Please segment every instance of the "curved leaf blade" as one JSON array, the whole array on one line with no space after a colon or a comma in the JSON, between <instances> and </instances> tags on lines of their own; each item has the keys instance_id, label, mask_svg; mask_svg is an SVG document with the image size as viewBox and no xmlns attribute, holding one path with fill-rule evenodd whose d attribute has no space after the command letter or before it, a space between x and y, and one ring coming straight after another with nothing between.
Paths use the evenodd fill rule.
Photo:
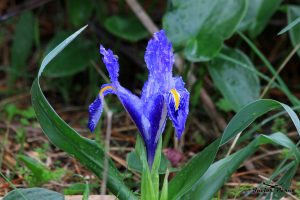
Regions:
<instances>
[{"instance_id":1,"label":"curved leaf blade","mask_svg":"<svg viewBox=\"0 0 300 200\"><path fill-rule=\"evenodd\" d=\"M87 168L101 179L104 167L104 157L105 153L102 147L101 147L94 141L82 137L65 122L58 115L46 99L39 85L39 79L47 64L59 53L87 27L85 26L70 36L61 43L46 56L42 62L38 75L31 88L32 103L38 120L44 132L52 143L77 159ZM131 192L127 186L123 183L121 175L110 159L109 163L107 184L109 189L120 199L136 199L135 195Z\"/></svg>"},{"instance_id":2,"label":"curved leaf blade","mask_svg":"<svg viewBox=\"0 0 300 200\"><path fill-rule=\"evenodd\" d=\"M170 181L169 186L169 191L168 195L170 199L179 199L191 189L192 189L192 186L199 184L200 179L210 166L214 160L219 147L227 143L231 139L239 133L244 130L255 120L259 117L268 112L272 110L281 108L285 110L288 114L293 122L296 128L299 135L300 135L300 122L295 112L288 106L277 101L273 100L265 99L261 99L253 102L243 108L233 117L224 131L221 139L214 142L208 146L201 152L191 159L175 177Z\"/></svg>"},{"instance_id":3,"label":"curved leaf blade","mask_svg":"<svg viewBox=\"0 0 300 200\"><path fill-rule=\"evenodd\" d=\"M300 25L299 23L295 25L289 30L289 35L293 45L295 48L300 42ZM292 23L294 19L295 20L300 17L300 6L288 6L288 23ZM299 57L300 55L300 50L297 51L298 55Z\"/></svg>"},{"instance_id":4,"label":"curved leaf blade","mask_svg":"<svg viewBox=\"0 0 300 200\"><path fill-rule=\"evenodd\" d=\"M274 143L272 144L277 144L287 148L293 151L294 155L299 155L299 151L296 146L288 137L281 133L275 133L269 136L261 135L254 140L248 145L241 150L233 154L218 161L212 165L210 167L206 172L201 178L198 185L197 185L191 190L189 192L185 197L185 199L199 199L200 197L204 200L212 199L214 195L224 184L230 177L249 156L256 152L260 145Z\"/></svg>"}]
</instances>

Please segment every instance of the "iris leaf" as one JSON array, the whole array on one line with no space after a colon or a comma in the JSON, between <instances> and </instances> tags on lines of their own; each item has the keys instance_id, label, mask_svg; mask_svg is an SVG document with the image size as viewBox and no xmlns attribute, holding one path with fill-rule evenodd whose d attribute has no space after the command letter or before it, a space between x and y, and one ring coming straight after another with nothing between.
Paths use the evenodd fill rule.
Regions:
<instances>
[{"instance_id":1,"label":"iris leaf","mask_svg":"<svg viewBox=\"0 0 300 200\"><path fill-rule=\"evenodd\" d=\"M235 153L216 162L212 165L209 168L199 181L199 184L195 185L193 189L186 195L184 199L196 199L200 197L204 200L208 199L212 199L214 195L223 185L234 171L236 171L244 161L258 149L260 145L272 143L274 144L278 144L284 147L291 149L297 155L299 155L299 151L296 147L294 143L290 141L288 137L281 133L275 133L269 136L261 135L254 140L248 145L244 148Z\"/></svg>"},{"instance_id":2,"label":"iris leaf","mask_svg":"<svg viewBox=\"0 0 300 200\"><path fill-rule=\"evenodd\" d=\"M214 160L219 147L225 144L229 141L239 133L245 130L254 120L272 110L281 108L285 110L290 117L294 124L296 128L298 133L300 132L300 122L295 112L288 106L277 101L273 100L265 99L261 99L253 102L244 107L233 117L224 131L222 135L221 139L217 140L208 146L201 152L197 154L194 158L190 160L182 170L173 178L169 184L169 191L168 195L169 199L177 199L181 198L184 194L188 193L192 188L201 183L201 178L206 172ZM232 173L234 171L234 165L232 165ZM280 145L288 145L288 143L284 143ZM242 156L246 159L247 156ZM228 170L231 169L229 166ZM231 174L229 172L228 176Z\"/></svg>"},{"instance_id":3,"label":"iris leaf","mask_svg":"<svg viewBox=\"0 0 300 200\"><path fill-rule=\"evenodd\" d=\"M293 45L295 48L300 42L300 25L299 23L295 25L289 30L289 35ZM300 14L300 6L288 6L288 23L291 23L298 18L299 20ZM298 55L299 57L300 55L300 50L297 51Z\"/></svg>"},{"instance_id":4,"label":"iris leaf","mask_svg":"<svg viewBox=\"0 0 300 200\"><path fill-rule=\"evenodd\" d=\"M50 52L43 60L37 77L33 84L31 89L32 103L38 120L44 132L53 144L74 157L82 164L101 179L104 167L104 157L105 153L102 147L94 141L81 136L64 121L55 111L49 103L41 90L39 82L40 77L47 64L53 59L72 41L87 27L84 27L79 30L67 38ZM137 199L136 197L122 181L122 176L113 163L112 160L109 160L107 185L110 191L120 199Z\"/></svg>"}]
</instances>

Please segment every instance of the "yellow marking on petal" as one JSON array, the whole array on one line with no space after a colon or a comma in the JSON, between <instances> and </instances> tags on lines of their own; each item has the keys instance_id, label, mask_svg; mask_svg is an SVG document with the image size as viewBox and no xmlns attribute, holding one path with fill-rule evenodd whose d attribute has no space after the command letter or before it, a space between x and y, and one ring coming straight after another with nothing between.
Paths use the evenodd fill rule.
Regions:
<instances>
[{"instance_id":1,"label":"yellow marking on petal","mask_svg":"<svg viewBox=\"0 0 300 200\"><path fill-rule=\"evenodd\" d=\"M175 103L175 110L177 111L179 107L180 101L180 95L176 89L171 89L170 92L172 93Z\"/></svg>"},{"instance_id":2,"label":"yellow marking on petal","mask_svg":"<svg viewBox=\"0 0 300 200\"><path fill-rule=\"evenodd\" d=\"M105 91L111 89L115 90L116 89L112 86L109 85L104 87L100 90L99 95L102 96Z\"/></svg>"}]
</instances>

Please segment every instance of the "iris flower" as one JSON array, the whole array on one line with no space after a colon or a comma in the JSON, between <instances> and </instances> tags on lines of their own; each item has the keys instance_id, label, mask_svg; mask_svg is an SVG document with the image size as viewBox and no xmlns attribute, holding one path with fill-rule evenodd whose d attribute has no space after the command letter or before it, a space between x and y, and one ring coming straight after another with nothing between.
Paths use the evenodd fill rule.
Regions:
<instances>
[{"instance_id":1,"label":"iris flower","mask_svg":"<svg viewBox=\"0 0 300 200\"><path fill-rule=\"evenodd\" d=\"M166 122L168 116L172 122L179 140L184 130L187 117L189 110L189 92L184 87L184 83L181 77L172 77L172 71L174 60L174 56L172 50L172 45L168 40L163 29L161 31L154 33L154 37L148 42L144 58L149 72L148 80L143 87L141 97L135 95L121 85L118 80L119 65L117 55L116 57L110 49L106 50L101 44L100 52L103 56L103 61L109 73L111 83L102 85L98 95L94 102L89 107L89 117L88 126L91 132L93 132L103 111L103 99L108 94L115 94L119 99L126 110L129 114L136 125L143 139L146 148L148 165L152 166L158 142L164 130Z\"/></svg>"}]
</instances>

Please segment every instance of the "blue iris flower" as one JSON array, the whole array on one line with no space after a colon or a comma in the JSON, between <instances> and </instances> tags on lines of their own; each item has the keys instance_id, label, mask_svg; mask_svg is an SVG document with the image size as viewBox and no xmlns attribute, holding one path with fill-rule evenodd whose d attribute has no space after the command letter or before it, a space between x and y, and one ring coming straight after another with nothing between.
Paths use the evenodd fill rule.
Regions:
<instances>
[{"instance_id":1,"label":"blue iris flower","mask_svg":"<svg viewBox=\"0 0 300 200\"><path fill-rule=\"evenodd\" d=\"M174 62L174 56L172 50L172 45L168 40L163 29L161 31L154 33L154 37L148 42L145 55L145 60L149 73L148 80L143 87L141 97L136 96L128 90L121 86L118 80L118 76L119 66L118 59L110 49L106 50L101 44L100 52L103 56L103 60L109 73L111 83L102 85L96 100L89 106L89 117L88 126L91 132L93 132L103 111L103 97L108 94L113 94L117 95L122 104L129 114L136 125L144 141L146 147L148 164L151 168L153 162L157 145L165 127L167 116L171 119L175 128L177 138L180 138L184 130L187 117L189 110L189 92L184 87L184 83L181 77L172 77L172 69Z\"/></svg>"}]
</instances>

